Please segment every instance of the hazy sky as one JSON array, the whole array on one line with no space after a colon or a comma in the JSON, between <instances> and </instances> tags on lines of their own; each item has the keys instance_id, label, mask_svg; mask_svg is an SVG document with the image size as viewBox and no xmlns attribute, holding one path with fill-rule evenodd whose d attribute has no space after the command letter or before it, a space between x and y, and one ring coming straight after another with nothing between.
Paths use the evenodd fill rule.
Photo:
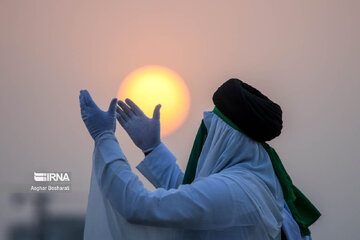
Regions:
<instances>
[{"instance_id":1,"label":"hazy sky","mask_svg":"<svg viewBox=\"0 0 360 240\"><path fill-rule=\"evenodd\" d=\"M85 212L89 183L93 143L80 117L78 98L79 89L88 89L100 107L107 108L109 102L116 94L120 83L129 72L141 66L152 64L165 66L177 72L187 83L191 96L190 113L182 128L162 140L176 156L182 169L185 167L196 132L202 118L202 112L214 108L210 97L220 84L231 77L237 77L254 86L280 104L283 110L284 129L281 136L270 143L277 151L294 182L324 214L312 228L313 239L354 239L359 237L360 208L359 163L360 119L360 46L359 18L360 2L355 0L255 1L77 1L0 0L0 161L0 233L11 222L27 216L31 219L30 210L13 208L9 203L9 193L21 190L31 184L34 171L70 171L72 175L72 193L55 194L51 208L54 213ZM143 156L118 124L116 136L133 168L142 160Z\"/></svg>"}]
</instances>

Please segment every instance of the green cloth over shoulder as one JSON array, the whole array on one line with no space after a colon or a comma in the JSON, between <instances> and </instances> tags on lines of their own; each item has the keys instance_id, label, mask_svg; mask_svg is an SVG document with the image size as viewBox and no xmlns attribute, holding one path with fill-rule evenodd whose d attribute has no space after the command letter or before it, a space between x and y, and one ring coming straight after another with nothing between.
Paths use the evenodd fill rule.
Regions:
<instances>
[{"instance_id":1,"label":"green cloth over shoulder","mask_svg":"<svg viewBox=\"0 0 360 240\"><path fill-rule=\"evenodd\" d=\"M276 152L271 146L264 142L260 142L269 155L273 168L282 188L284 198L292 214L300 229L302 236L310 235L309 226L313 224L321 215L321 214L311 202L307 198L292 182L291 178L287 173L279 157ZM203 120L202 121L196 136L191 152L183 180L183 184L190 184L194 180L199 157L207 135L207 130ZM235 125L232 121L223 114L215 107L213 112L225 122L233 128L243 133L239 127Z\"/></svg>"}]
</instances>

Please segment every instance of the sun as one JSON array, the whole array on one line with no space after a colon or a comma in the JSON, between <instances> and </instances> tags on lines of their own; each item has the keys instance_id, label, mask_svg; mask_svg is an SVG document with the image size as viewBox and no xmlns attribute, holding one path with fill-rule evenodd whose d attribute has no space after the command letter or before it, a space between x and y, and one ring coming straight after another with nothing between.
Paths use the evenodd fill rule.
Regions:
<instances>
[{"instance_id":1,"label":"sun","mask_svg":"<svg viewBox=\"0 0 360 240\"><path fill-rule=\"evenodd\" d=\"M167 135L173 132L181 126L185 120L188 114L190 106L190 94L185 82L177 73L167 68L160 66L151 65L139 68L128 74L121 84L117 95L118 99L123 99L128 98L135 102L144 112L149 118L152 118L154 108L159 102L162 106L160 112L161 137Z\"/></svg>"}]
</instances>

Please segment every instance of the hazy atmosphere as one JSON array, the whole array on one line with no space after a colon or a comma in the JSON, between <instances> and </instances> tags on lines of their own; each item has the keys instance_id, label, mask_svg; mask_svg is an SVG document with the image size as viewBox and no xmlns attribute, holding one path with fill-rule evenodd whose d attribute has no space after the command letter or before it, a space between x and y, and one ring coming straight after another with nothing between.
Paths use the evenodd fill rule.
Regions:
<instances>
[{"instance_id":1,"label":"hazy atmosphere","mask_svg":"<svg viewBox=\"0 0 360 240\"><path fill-rule=\"evenodd\" d=\"M36 218L31 201L14 197L14 193L29 193L29 200L39 193L29 191L34 172L71 172L71 192L49 193L48 215L53 216L75 216L81 219L85 216L89 188L93 142L81 120L78 96L80 89L88 89L99 106L106 110L111 99L115 97L124 78L133 70L148 65L158 65L171 69L181 76L189 89L190 97L189 113L181 127L161 139L175 155L181 168L185 169L193 141L204 111L213 110L212 93L227 79L236 77L256 87L282 107L284 127L281 135L270 143L277 151L293 181L319 209L323 216L311 227L313 239L356 239L360 234L360 209L357 205L360 201L359 173L360 111L360 58L359 1L352 0L278 1L45 1L36 0L23 1L0 0L0 179L0 239L21 239L7 237L12 226L20 223L29 225ZM135 167L144 157L118 123L116 136L134 171L139 174ZM149 189L154 189L141 175L140 177Z\"/></svg>"}]
</instances>

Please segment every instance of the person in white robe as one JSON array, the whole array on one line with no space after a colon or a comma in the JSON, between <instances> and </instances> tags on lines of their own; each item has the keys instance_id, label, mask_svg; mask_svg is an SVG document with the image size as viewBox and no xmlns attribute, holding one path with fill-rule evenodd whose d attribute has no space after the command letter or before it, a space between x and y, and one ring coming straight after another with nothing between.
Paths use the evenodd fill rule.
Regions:
<instances>
[{"instance_id":1,"label":"person in white robe","mask_svg":"<svg viewBox=\"0 0 360 240\"><path fill-rule=\"evenodd\" d=\"M107 112L101 111L96 105L87 91L80 91L80 101L82 118L95 142L95 148L93 154L91 181L84 234L85 240L100 239L148 240L207 239L255 239L260 240L281 239L281 227L285 226L283 233L287 239L302 239L299 228L285 202L281 186L276 176L269 156L262 144L234 128L212 111L204 111L202 121L206 130L206 138L202 146L198 159L194 178L190 184L184 184L184 174L176 163L176 158L160 140L160 106L155 107L153 119L147 118L138 106L130 100L126 100L127 105L121 101L115 112L116 100L113 99ZM136 167L157 189L152 192L147 190L131 168L114 134L116 128L115 118L116 116L133 141L146 155L143 161Z\"/></svg>"}]
</instances>

